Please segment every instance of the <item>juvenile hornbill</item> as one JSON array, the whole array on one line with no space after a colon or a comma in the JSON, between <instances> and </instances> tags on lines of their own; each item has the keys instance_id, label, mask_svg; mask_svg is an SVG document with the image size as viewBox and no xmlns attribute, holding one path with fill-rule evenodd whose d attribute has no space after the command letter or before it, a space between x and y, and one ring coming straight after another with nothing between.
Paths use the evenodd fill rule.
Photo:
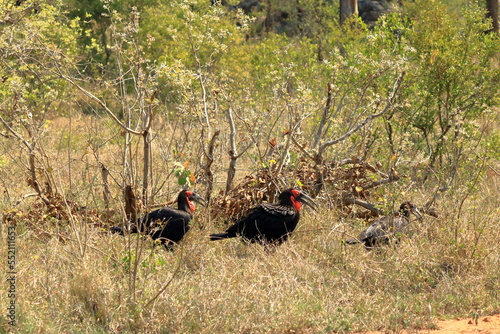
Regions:
<instances>
[{"instance_id":1,"label":"juvenile hornbill","mask_svg":"<svg viewBox=\"0 0 500 334\"><path fill-rule=\"evenodd\" d=\"M398 212L392 215L386 216L376 220L365 230L359 235L357 239L347 239L345 243L350 244L364 243L366 248L371 248L378 244L387 243L399 233L403 232L410 222L410 212L419 218L423 217L422 216L417 207L411 201L406 201L402 203Z\"/></svg>"},{"instance_id":2,"label":"juvenile hornbill","mask_svg":"<svg viewBox=\"0 0 500 334\"><path fill-rule=\"evenodd\" d=\"M244 217L231 226L223 233L211 234L210 239L212 241L240 236L246 240L252 242L257 242L263 244L280 244L286 240L296 227L300 218L300 211L303 203L316 210L317 205L310 197L298 190L294 189L287 189L280 194L278 198L278 203L273 204L269 203L263 203L256 206Z\"/></svg>"},{"instance_id":3,"label":"juvenile hornbill","mask_svg":"<svg viewBox=\"0 0 500 334\"><path fill-rule=\"evenodd\" d=\"M154 240L159 240L167 249L172 250L174 245L179 242L190 229L190 222L195 210L195 205L193 201L205 206L206 202L203 198L194 191L186 190L182 190L179 194L177 200L177 209L166 206L150 212L137 221L136 223L131 225L129 231L131 233L136 233L140 232L148 235ZM125 231L120 227L113 227L110 232L123 235Z\"/></svg>"}]
</instances>

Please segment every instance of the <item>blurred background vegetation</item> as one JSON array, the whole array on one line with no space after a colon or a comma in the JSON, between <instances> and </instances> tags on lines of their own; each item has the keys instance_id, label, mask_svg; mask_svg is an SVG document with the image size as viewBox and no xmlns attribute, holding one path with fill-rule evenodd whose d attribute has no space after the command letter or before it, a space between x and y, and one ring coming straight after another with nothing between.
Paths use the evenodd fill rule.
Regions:
<instances>
[{"instance_id":1,"label":"blurred background vegetation","mask_svg":"<svg viewBox=\"0 0 500 334\"><path fill-rule=\"evenodd\" d=\"M97 160L104 149L113 152L122 169L113 178L122 189L125 184L143 187L142 196L153 195L175 163L190 163L189 171L206 179L209 143L216 131L222 131L214 158L217 183L225 179L224 159L246 157L245 166L255 170L275 159L267 154L275 146L286 150L277 163L281 170L286 155L287 168L297 167L306 150L310 153L310 164L317 166L331 160L355 157L376 160L386 171L397 166L398 171L411 174L415 181L449 185L483 161L498 158L499 137L496 130L499 74L498 33L489 33L493 23L486 16L486 3L457 1L360 2L358 15L351 15L344 24L339 25L339 1L170 1L88 0L84 1L2 1L1 59L1 111L4 148L20 144L22 154L32 155L36 161L26 169L35 183L33 171L38 168L46 174L38 183L49 183L53 193L66 193L67 185L50 185L55 169L68 174L72 161L90 151ZM59 161L43 160L43 138L51 135L49 123L57 117L76 118L84 114L112 132L108 135L96 128L78 132L66 127L58 145L67 167L55 166ZM2 164L23 164L14 151L8 152ZM104 168L115 170L110 161L96 161ZM151 165L170 166L156 174ZM138 145L141 141L146 145L143 152Z\"/></svg>"}]
</instances>

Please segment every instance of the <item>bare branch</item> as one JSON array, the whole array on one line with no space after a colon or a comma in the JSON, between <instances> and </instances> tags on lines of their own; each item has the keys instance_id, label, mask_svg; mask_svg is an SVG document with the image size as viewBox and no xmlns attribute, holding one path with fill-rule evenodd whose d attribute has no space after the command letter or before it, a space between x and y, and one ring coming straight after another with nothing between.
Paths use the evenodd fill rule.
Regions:
<instances>
[{"instance_id":1,"label":"bare branch","mask_svg":"<svg viewBox=\"0 0 500 334\"><path fill-rule=\"evenodd\" d=\"M16 13L11 14L13 15L8 14L3 20L0 20L0 26L14 25L21 21L27 15L34 10L35 10L39 9L39 5L35 3L31 5Z\"/></svg>"},{"instance_id":2,"label":"bare branch","mask_svg":"<svg viewBox=\"0 0 500 334\"><path fill-rule=\"evenodd\" d=\"M202 69L202 65L198 55L197 49L194 43L193 38L192 27L189 20L186 23L187 28L187 33L192 54L193 54L196 64L196 73L202 92L203 110L203 114L208 131L207 137L211 137L211 127L208 112L207 92L205 83L206 79L204 76Z\"/></svg>"},{"instance_id":3,"label":"bare branch","mask_svg":"<svg viewBox=\"0 0 500 334\"><path fill-rule=\"evenodd\" d=\"M374 205L360 199L358 199L352 196L347 196L342 199L342 201L344 205L348 205L355 204L367 209L371 212L376 216L383 215L383 211L375 207Z\"/></svg>"},{"instance_id":4,"label":"bare branch","mask_svg":"<svg viewBox=\"0 0 500 334\"><path fill-rule=\"evenodd\" d=\"M317 133L313 144L313 148L316 148L318 145L323 133L323 129L325 125L328 115L329 112L331 108L332 100L332 86L329 82L328 84L327 97L325 108L324 108L321 120L319 124Z\"/></svg>"},{"instance_id":5,"label":"bare branch","mask_svg":"<svg viewBox=\"0 0 500 334\"><path fill-rule=\"evenodd\" d=\"M29 165L28 170L30 175L29 184L37 193L41 200L47 205L51 204L47 197L46 197L39 184L37 180L36 168L35 161L35 146L36 146L35 142L31 144L26 140L19 134L0 116L0 121L6 128L9 131L20 141L27 147L29 154Z\"/></svg>"},{"instance_id":6,"label":"bare branch","mask_svg":"<svg viewBox=\"0 0 500 334\"><path fill-rule=\"evenodd\" d=\"M238 157L235 139L236 132L231 107L227 108L227 114L228 120L230 127L230 148L229 152L230 160L230 164L228 170L228 174L226 184L226 193L230 191L234 177L235 177L235 171L236 161Z\"/></svg>"},{"instance_id":7,"label":"bare branch","mask_svg":"<svg viewBox=\"0 0 500 334\"><path fill-rule=\"evenodd\" d=\"M389 178L389 175L386 174L379 170L374 166L373 166L367 162L364 162L364 164L368 170L372 171L372 172L377 174L385 178Z\"/></svg>"},{"instance_id":8,"label":"bare branch","mask_svg":"<svg viewBox=\"0 0 500 334\"><path fill-rule=\"evenodd\" d=\"M183 249L184 248L180 247L180 257L176 266L176 267L171 275L171 276L165 283L161 289L144 305L144 309L146 309L163 293L172 282L179 272L184 259Z\"/></svg>"},{"instance_id":9,"label":"bare branch","mask_svg":"<svg viewBox=\"0 0 500 334\"><path fill-rule=\"evenodd\" d=\"M104 110L117 124L128 132L135 135L143 135L143 132L139 132L131 129L121 122L118 118L107 106L103 101L78 84L71 78L59 72L58 76L65 80L79 90L85 95L91 99L99 104Z\"/></svg>"},{"instance_id":10,"label":"bare branch","mask_svg":"<svg viewBox=\"0 0 500 334\"><path fill-rule=\"evenodd\" d=\"M392 183L397 181L403 177L405 176L402 176L398 175L396 171L393 169L392 169L388 178L376 181L373 181L365 185L362 185L363 190L365 190L373 188L381 185L386 184Z\"/></svg>"},{"instance_id":11,"label":"bare branch","mask_svg":"<svg viewBox=\"0 0 500 334\"><path fill-rule=\"evenodd\" d=\"M4 125L6 129L10 132L28 148L28 150L30 150L32 149L30 144L15 131L4 119L0 114L0 122Z\"/></svg>"},{"instance_id":12,"label":"bare branch","mask_svg":"<svg viewBox=\"0 0 500 334\"><path fill-rule=\"evenodd\" d=\"M217 139L220 134L220 130L216 130L211 139L209 143L208 149L208 153L204 151L205 157L206 155L207 162L204 167L204 172L205 176L207 179L207 186L206 195L205 197L207 201L210 201L211 196L213 189L214 178L213 173L211 169L214 159L213 154L215 147L215 143Z\"/></svg>"},{"instance_id":13,"label":"bare branch","mask_svg":"<svg viewBox=\"0 0 500 334\"><path fill-rule=\"evenodd\" d=\"M385 114L393 105L398 92L401 86L404 77L406 72L403 72L395 81L393 90L391 94L388 98L385 107L379 113L370 115L366 119L337 139L326 142L321 145L318 150L318 156L321 157L326 148L333 145L346 139L369 123L374 119L379 117Z\"/></svg>"},{"instance_id":14,"label":"bare branch","mask_svg":"<svg viewBox=\"0 0 500 334\"><path fill-rule=\"evenodd\" d=\"M103 196L104 204L106 209L109 209L111 194L108 179L109 174L109 170L105 165L101 163L101 174L103 185Z\"/></svg>"},{"instance_id":15,"label":"bare branch","mask_svg":"<svg viewBox=\"0 0 500 334\"><path fill-rule=\"evenodd\" d=\"M38 198L39 194L37 193L28 193L30 194L26 194L21 197L22 198L18 200L14 205L14 207L18 206L19 204L23 202L26 198L31 197L37 196Z\"/></svg>"}]
</instances>

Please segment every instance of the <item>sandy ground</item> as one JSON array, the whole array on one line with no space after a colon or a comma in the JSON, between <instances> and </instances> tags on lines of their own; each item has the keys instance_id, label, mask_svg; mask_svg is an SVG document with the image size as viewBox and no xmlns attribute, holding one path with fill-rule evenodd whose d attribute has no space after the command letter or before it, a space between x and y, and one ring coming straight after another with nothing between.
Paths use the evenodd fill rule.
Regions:
<instances>
[{"instance_id":1,"label":"sandy ground","mask_svg":"<svg viewBox=\"0 0 500 334\"><path fill-rule=\"evenodd\" d=\"M467 319L445 320L441 321L437 321L436 325L440 328L436 330L423 330L416 332L411 330L411 333L428 334L500 334L500 314L497 315L480 317L477 320L477 325L475 319L471 318ZM374 331L376 332L368 332L364 334L383 334L383 332ZM410 333L410 332L403 331L401 334Z\"/></svg>"},{"instance_id":2,"label":"sandy ground","mask_svg":"<svg viewBox=\"0 0 500 334\"><path fill-rule=\"evenodd\" d=\"M438 321L437 326L441 329L432 331L427 331L428 333L445 334L457 333L462 334L470 334L474 333L487 334L500 334L500 314L496 314L498 315L481 317L477 319L477 325L475 319L462 319L454 320Z\"/></svg>"}]
</instances>

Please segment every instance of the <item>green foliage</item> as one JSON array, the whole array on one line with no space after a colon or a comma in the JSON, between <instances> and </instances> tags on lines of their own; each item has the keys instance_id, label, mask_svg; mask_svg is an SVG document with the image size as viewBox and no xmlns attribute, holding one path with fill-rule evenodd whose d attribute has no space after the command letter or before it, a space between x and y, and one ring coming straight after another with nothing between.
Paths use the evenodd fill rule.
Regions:
<instances>
[{"instance_id":1,"label":"green foliage","mask_svg":"<svg viewBox=\"0 0 500 334\"><path fill-rule=\"evenodd\" d=\"M427 166L434 170L438 165L442 173L440 177L449 178L460 168L469 165L463 155L476 154L475 146L484 136L476 122L498 103L499 92L497 88L500 81L500 71L494 60L498 57L498 36L483 33L490 28L484 17L484 11L474 3L464 7L461 13L451 11L440 1L418 1L405 4L403 12L391 14L380 20L374 29L352 38L342 38L342 47L328 59L335 71L335 77L342 78L357 95L352 95L352 102L364 105L373 105L382 101L387 97L395 73L406 72L403 89L397 100L397 107L385 115L382 122L375 123L365 131L351 137L353 146L364 142L369 156L386 156L388 167L400 164L405 158L411 161L426 161ZM376 145L377 139L385 139L386 146ZM342 96L349 97L349 93L342 86ZM426 179L430 172L424 172L421 176ZM349 114L345 114L340 120L345 120ZM418 165L420 172L423 165ZM346 68L352 69L347 73Z\"/></svg>"},{"instance_id":2,"label":"green foliage","mask_svg":"<svg viewBox=\"0 0 500 334\"><path fill-rule=\"evenodd\" d=\"M179 0L144 8L143 18L141 26L141 34L147 57L155 59L158 64L158 77L160 85L160 96L167 101L183 106L184 102L192 105L180 108L185 112L191 109L190 115L202 117L209 117L201 113L199 108L192 106L194 97L196 103L205 104L213 98L211 92L218 89L211 76L218 72L217 66L230 50L243 43L249 20L241 11L229 12L227 8L219 4L211 5L209 1L195 1Z\"/></svg>"},{"instance_id":3,"label":"green foliage","mask_svg":"<svg viewBox=\"0 0 500 334\"><path fill-rule=\"evenodd\" d=\"M187 66L193 68L197 62L208 68L213 65L228 48L241 42L248 22L247 18L239 12L229 13L226 8L220 5L212 5L206 1L195 1L179 0L144 9L143 13L145 22L141 27L143 33L151 42L149 46L150 55L160 62L171 64L177 60L182 60ZM241 26L235 25L237 20Z\"/></svg>"},{"instance_id":4,"label":"green foliage","mask_svg":"<svg viewBox=\"0 0 500 334\"><path fill-rule=\"evenodd\" d=\"M3 128L0 138L4 216L20 220L20 266L34 268L24 272L21 328L39 332L146 331L191 332L196 331L253 332L347 332L380 329L388 331L431 326L435 316L498 311L498 200L494 180L499 156L498 112L500 72L497 35L482 33L490 28L477 2L451 9L442 1L403 1L400 9L382 18L371 30L357 17L339 27L337 3L323 0L261 0L262 7L246 14L234 9L238 0L228 1L230 6L203 0L129 0L41 1L37 10L22 11L31 3L16 7L12 1L0 0L0 113ZM143 191L152 193L151 202L174 188L194 185L194 175L202 175L196 186L200 188L212 182L218 192L228 167L231 130L226 118L229 107L233 112L238 159L237 178L242 178L258 168L276 168L285 156L291 159L281 172L297 171L303 165L307 176L280 177L279 183L306 187L316 171L307 167L317 148L312 143L319 132L319 144L341 137L374 114L385 112L325 152L326 161L360 156L387 175L391 168L408 178L366 192L366 200L387 211L393 211L403 198L414 198L421 204L428 201L435 186L420 181L431 179L454 186L435 200L440 219L425 218L424 223L416 222L411 236L402 235L400 244L371 252L347 246L341 240L365 227L365 223L328 207L343 182L341 173L318 198L323 209L312 215L306 210L291 240L272 252L234 240L215 244L208 242L206 230L214 227L211 215L202 213L176 253L165 253L162 247L153 247L146 237L131 238L101 233L106 223L121 222L122 186L140 180L141 171L152 170ZM54 218L32 197L22 197L34 191L19 181L26 179L26 147L37 146L33 171L42 184L51 184L69 199L49 208L65 213ZM7 205L21 199L17 205L37 208L44 227L32 216L11 214ZM207 149L214 131L221 130L210 154ZM400 91L394 92L395 82L405 73ZM64 74L81 88L59 80ZM71 130L62 118L72 114ZM280 154L268 156L270 144ZM211 175L203 175L211 158ZM382 173L373 175L373 182L384 177ZM106 200L106 216L102 212L103 196ZM92 284L92 277L100 277L100 284ZM93 111L78 118L82 109ZM328 93L332 104L325 110ZM259 178L248 186L263 184ZM360 183L352 191L364 190Z\"/></svg>"},{"instance_id":5,"label":"green foliage","mask_svg":"<svg viewBox=\"0 0 500 334\"><path fill-rule=\"evenodd\" d=\"M302 40L279 35L271 35L259 43L243 45L239 50L233 50L221 64L227 79L221 82L221 87L231 101L246 100L252 105L271 105L280 101L285 101L293 96L305 103L314 103L311 88L317 86L312 80L317 79L318 73L324 66L316 61L315 46L308 40ZM256 84L248 85L249 81Z\"/></svg>"},{"instance_id":6,"label":"green foliage","mask_svg":"<svg viewBox=\"0 0 500 334\"><path fill-rule=\"evenodd\" d=\"M174 166L173 172L174 176L178 179L178 184L182 186L190 186L195 182L194 175L187 169L188 163L183 164L185 165L179 163L175 163Z\"/></svg>"},{"instance_id":7,"label":"green foliage","mask_svg":"<svg viewBox=\"0 0 500 334\"><path fill-rule=\"evenodd\" d=\"M87 0L69 2L69 12L62 11L61 2L45 4L40 12L26 16L14 28L7 26L2 31L4 56L2 74L8 74L4 85L0 86L0 95L12 108L2 108L2 115L22 114L21 120L41 119L46 111L57 115L75 106L68 85L51 77L55 65L103 99L119 118L134 124L142 124L146 108L154 107L155 113L181 125L193 127L189 138L206 137L208 128L221 128L226 123L219 110L231 107L236 115L237 142L246 144L253 141L249 154L262 161L268 140L294 128L311 149L323 113L328 86L331 90L332 104L327 113L320 142L339 137L382 108L393 91L396 78L405 73L404 83L394 103L384 116L368 124L325 154L327 158L357 155L382 161L386 169L408 161L420 161L418 174L425 177L421 167L441 168L449 174L461 163L466 147L472 152L471 139L475 144L484 139L478 119L492 114L485 112L498 104L497 36L482 34L490 27L484 19L484 11L475 3L469 4L460 11L451 10L440 1L404 2L402 9L383 18L370 30L356 17L341 27L337 25L338 7L328 1L263 1L261 7L246 15L229 5L199 0L178 0L170 2L117 0L113 1ZM292 145L291 155L299 162L302 153ZM265 32L256 30L256 25L270 24ZM6 38L12 30L15 44ZM100 111L102 106L90 105L91 110ZM280 20L282 30L272 26ZM115 138L107 143L117 143Z\"/></svg>"},{"instance_id":8,"label":"green foliage","mask_svg":"<svg viewBox=\"0 0 500 334\"><path fill-rule=\"evenodd\" d=\"M413 26L407 37L416 51L411 60L415 65L410 83L405 93L409 102L402 110L404 114L411 116L410 124L414 126L425 141L421 141L420 149L429 151L430 166L434 167L436 163L452 164L458 151L463 152L463 148L472 140L476 140L481 136L473 123L498 101L498 82L500 82L500 69L491 66L491 61L497 55L498 37L483 32L489 29L489 24L484 22L484 11L474 3L466 6L460 16L450 11L438 1L417 1L407 8Z\"/></svg>"},{"instance_id":9,"label":"green foliage","mask_svg":"<svg viewBox=\"0 0 500 334\"><path fill-rule=\"evenodd\" d=\"M0 17L6 19L10 17L15 21L10 24L5 24L0 31L0 75L3 79L0 88L0 99L4 102L0 113L7 119L19 119L19 117L32 117L39 122L47 112L58 111L64 105L63 101L68 97L67 86L59 81L53 79L50 70L56 65L49 60L53 55L58 61L57 66L64 66L74 60L78 53L78 49L75 41L79 31L77 22L68 20L65 14L62 0L48 3L40 3L37 10L32 9L24 14L23 7L12 7L5 4L0 7ZM64 49L64 57L61 55Z\"/></svg>"}]
</instances>

